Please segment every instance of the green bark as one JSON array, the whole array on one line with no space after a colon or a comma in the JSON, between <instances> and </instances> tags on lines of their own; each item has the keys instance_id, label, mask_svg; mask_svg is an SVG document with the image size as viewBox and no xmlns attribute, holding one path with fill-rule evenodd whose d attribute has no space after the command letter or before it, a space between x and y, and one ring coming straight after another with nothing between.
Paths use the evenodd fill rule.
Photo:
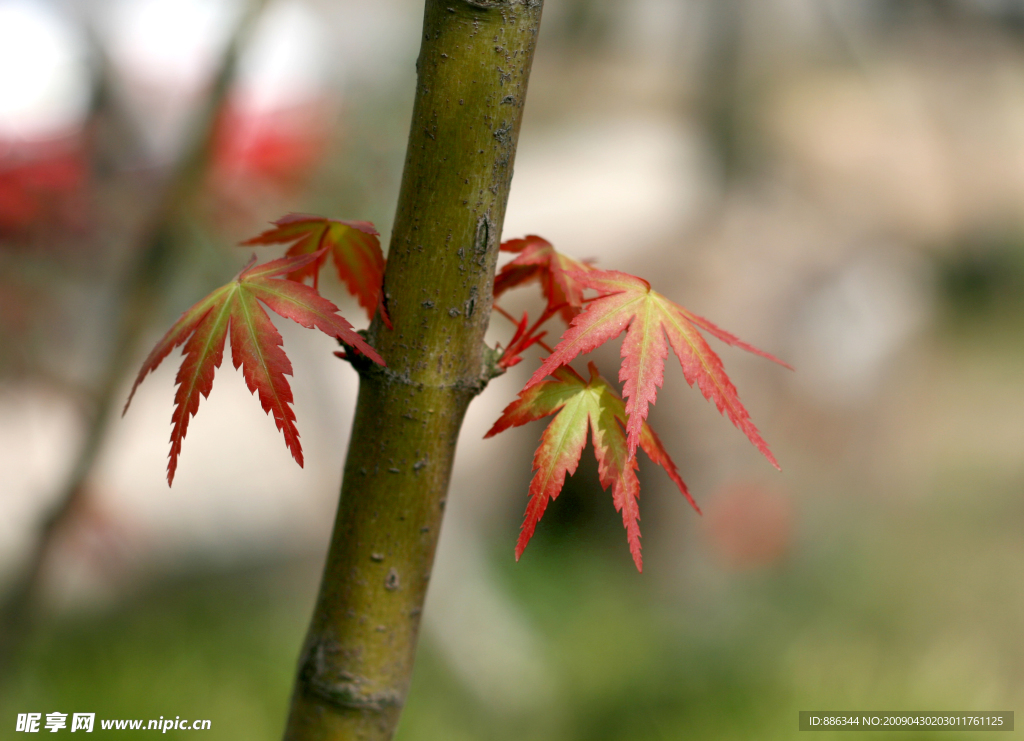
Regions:
<instances>
[{"instance_id":1,"label":"green bark","mask_svg":"<svg viewBox=\"0 0 1024 741\"><path fill-rule=\"evenodd\" d=\"M390 331L376 318L370 328L370 340L389 364L385 368L357 362L361 383L335 527L311 626L303 648L285 738L291 741L339 739L389 739L393 736L411 677L420 617L435 553L457 438L468 402L484 387L494 367L482 341L491 311L493 278L531 63L541 15L542 0L427 0L412 126L385 277L385 297L394 328Z\"/></svg>"}]
</instances>

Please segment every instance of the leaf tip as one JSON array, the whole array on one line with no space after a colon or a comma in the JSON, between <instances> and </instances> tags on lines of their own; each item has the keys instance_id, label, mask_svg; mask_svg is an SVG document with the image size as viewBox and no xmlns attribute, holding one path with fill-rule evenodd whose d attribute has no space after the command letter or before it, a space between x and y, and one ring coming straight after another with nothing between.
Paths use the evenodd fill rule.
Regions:
<instances>
[{"instance_id":1,"label":"leaf tip","mask_svg":"<svg viewBox=\"0 0 1024 741\"><path fill-rule=\"evenodd\" d=\"M639 534L637 534L636 539L632 538L629 538L630 552L634 563L639 573L642 573L643 569L643 562L640 543L639 540Z\"/></svg>"},{"instance_id":2,"label":"leaf tip","mask_svg":"<svg viewBox=\"0 0 1024 741\"><path fill-rule=\"evenodd\" d=\"M757 432L755 427L754 433L757 435L756 439L748 433L748 437L774 468L779 471L783 470L766 442Z\"/></svg>"}]
</instances>

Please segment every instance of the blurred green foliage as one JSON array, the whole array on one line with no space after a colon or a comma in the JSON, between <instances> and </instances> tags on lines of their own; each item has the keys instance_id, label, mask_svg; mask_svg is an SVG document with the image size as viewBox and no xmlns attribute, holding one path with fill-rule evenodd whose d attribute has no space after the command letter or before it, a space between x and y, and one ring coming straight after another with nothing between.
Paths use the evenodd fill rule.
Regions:
<instances>
[{"instance_id":1,"label":"blurred green foliage","mask_svg":"<svg viewBox=\"0 0 1024 741\"><path fill-rule=\"evenodd\" d=\"M948 322L954 326L961 326L995 321L998 325L1008 320L1024 320L1024 235L1011 234L1006 236L979 238L957 245L938 260L939 289Z\"/></svg>"},{"instance_id":2,"label":"blurred green foliage","mask_svg":"<svg viewBox=\"0 0 1024 741\"><path fill-rule=\"evenodd\" d=\"M472 739L561 741L792 738L800 709L1012 709L1021 699L1022 636L1024 563L1018 532L1024 513L1024 473L1001 481L961 470L926 501L863 502L839 492L818 492L802 506L802 539L787 562L746 572L724 571L699 552L682 573L649 552L647 572L636 575L622 549L560 536L558 527L539 530L527 559L515 565L504 546L494 560L499 577L543 638L558 690L544 707L527 715L503 711L500 697L485 705L450 669L428 639L423 645L400 741L468 741ZM310 608L318 565L305 562L209 573L151 585L130 600L97 614L50 620L23 648L13 682L0 701L1 715L11 723L16 712L96 712L99 718L200 717L214 721L206 739L276 739L281 730L296 656ZM894 739L931 738L934 734L903 732ZM972 737L966 733L942 733L947 741ZM168 739L190 734L169 731Z\"/></svg>"}]
</instances>

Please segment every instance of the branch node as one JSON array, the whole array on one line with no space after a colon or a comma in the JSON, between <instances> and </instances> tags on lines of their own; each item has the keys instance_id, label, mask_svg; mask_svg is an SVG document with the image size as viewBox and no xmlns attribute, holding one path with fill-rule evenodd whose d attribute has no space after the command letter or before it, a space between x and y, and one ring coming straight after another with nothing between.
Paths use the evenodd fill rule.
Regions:
<instances>
[{"instance_id":1,"label":"branch node","mask_svg":"<svg viewBox=\"0 0 1024 741\"><path fill-rule=\"evenodd\" d=\"M335 352L336 356L350 363L363 379L382 378L385 383L399 385L417 389L431 388L442 389L462 389L474 397L482 392L490 380L503 374L506 370L497 363L503 353L484 344L483 349L483 360L478 378L469 381L461 380L448 384L428 384L413 380L409 375L375 363L354 349L338 340L340 344L345 348L345 352Z\"/></svg>"},{"instance_id":2,"label":"branch node","mask_svg":"<svg viewBox=\"0 0 1024 741\"><path fill-rule=\"evenodd\" d=\"M481 392L492 379L502 375L506 372L506 368L502 367L499 362L503 355L503 351L488 346L484 343L480 381L480 390Z\"/></svg>"},{"instance_id":3,"label":"branch node","mask_svg":"<svg viewBox=\"0 0 1024 741\"><path fill-rule=\"evenodd\" d=\"M394 689L388 689L376 692L368 692L363 689L367 679L340 670L337 677L331 676L328 653L337 653L337 647L329 647L322 641L313 645L307 653L300 670L299 678L307 693L312 695L339 708L365 711L382 712L392 707L400 707L403 703L402 694Z\"/></svg>"}]
</instances>

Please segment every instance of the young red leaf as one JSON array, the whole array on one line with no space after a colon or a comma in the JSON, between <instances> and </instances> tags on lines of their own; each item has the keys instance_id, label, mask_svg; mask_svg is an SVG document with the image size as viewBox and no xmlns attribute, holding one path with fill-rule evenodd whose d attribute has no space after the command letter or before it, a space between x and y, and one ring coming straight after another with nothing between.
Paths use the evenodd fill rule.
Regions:
<instances>
[{"instance_id":1,"label":"young red leaf","mask_svg":"<svg viewBox=\"0 0 1024 741\"><path fill-rule=\"evenodd\" d=\"M524 312L523 316L517 324L514 335L497 362L498 367L505 369L512 367L522 361L521 354L531 346L542 342L546 332L538 332L539 327L548 316L542 315L541 320L528 329L528 314Z\"/></svg>"},{"instance_id":2,"label":"young red leaf","mask_svg":"<svg viewBox=\"0 0 1024 741\"><path fill-rule=\"evenodd\" d=\"M507 252L519 253L517 257L502 267L494 279L494 298L512 288L535 279L540 281L542 291L548 302L547 308L551 310L558 306L558 312L568 324L583 308L583 288L572 274L592 270L589 265L557 252L547 240L535 235L530 235L523 239L509 240L501 244L500 249Z\"/></svg>"},{"instance_id":3,"label":"young red leaf","mask_svg":"<svg viewBox=\"0 0 1024 741\"><path fill-rule=\"evenodd\" d=\"M591 378L587 382L568 365L554 370L554 380L547 380L523 390L518 399L509 405L485 437L490 437L512 426L519 426L553 414L557 414L544 432L534 458L535 473L530 486L530 497L516 550L516 560L521 556L549 502L555 499L563 488L565 476L575 472L590 429L601 485L606 490L611 485L614 506L622 515L630 550L638 570L642 570L638 508L639 486L636 457L629 454L624 429L627 417L622 399L590 363ZM674 464L649 426L642 423L641 447L653 461L664 467L685 497L699 512Z\"/></svg>"},{"instance_id":4,"label":"young red leaf","mask_svg":"<svg viewBox=\"0 0 1024 741\"><path fill-rule=\"evenodd\" d=\"M557 368L627 331L620 354L623 359L619 375L626 403L629 455L633 456L641 440L642 426L663 382L664 363L670 347L680 361L687 383L694 385L726 415L778 469L778 463L750 419L724 369L721 361L697 329L701 327L723 340L788 367L785 363L739 340L652 290L647 281L619 271L578 271L570 276L581 285L601 292L573 322L551 354L527 383L528 390Z\"/></svg>"},{"instance_id":5,"label":"young red leaf","mask_svg":"<svg viewBox=\"0 0 1024 741\"><path fill-rule=\"evenodd\" d=\"M372 223L361 221L341 221L313 215L292 213L272 223L276 226L241 244L246 245L261 245L283 243L293 243L286 255L291 256L316 253L318 258L287 276L292 280L301 282L312 277L314 289L318 287L319 272L326 263L328 252L332 256L339 278L356 298L371 319L379 305L384 321L391 327L380 298L385 262L380 245L378 232Z\"/></svg>"},{"instance_id":6,"label":"young red leaf","mask_svg":"<svg viewBox=\"0 0 1024 741\"><path fill-rule=\"evenodd\" d=\"M218 289L184 313L152 351L142 366L125 407L126 411L138 386L174 348L184 343L184 358L176 378L176 389L167 479L172 484L182 443L190 420L197 413L200 397L209 397L216 368L221 364L226 336L230 333L233 366L241 369L250 392L257 393L264 410L273 416L278 429L282 431L286 445L301 467L303 460L292 404L293 396L285 375L292 374L292 367L282 348L282 339L260 303L308 328L315 327L357 349L375 362L383 365L384 361L337 311L337 307L308 286L278 276L298 272L321 257L321 253L279 259L255 267L252 260L232 282Z\"/></svg>"}]
</instances>

